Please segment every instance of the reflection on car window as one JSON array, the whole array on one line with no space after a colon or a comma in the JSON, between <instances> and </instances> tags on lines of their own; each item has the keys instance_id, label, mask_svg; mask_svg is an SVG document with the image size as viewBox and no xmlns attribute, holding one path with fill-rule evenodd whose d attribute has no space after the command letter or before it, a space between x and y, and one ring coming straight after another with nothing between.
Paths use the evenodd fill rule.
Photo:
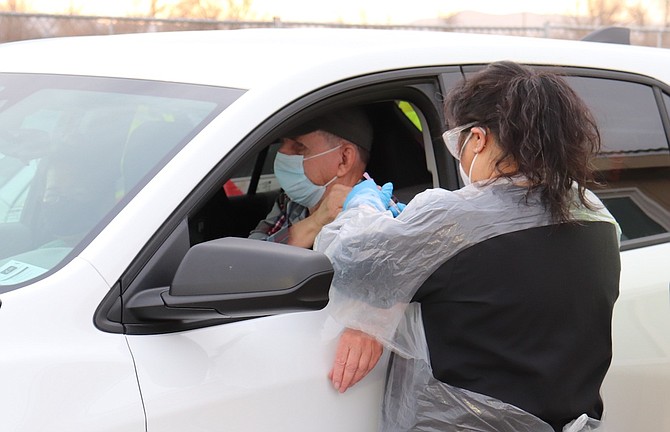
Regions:
<instances>
[{"instance_id":1,"label":"reflection on car window","mask_svg":"<svg viewBox=\"0 0 670 432\"><path fill-rule=\"evenodd\" d=\"M274 175L274 170L273 166L275 157L280 145L278 141L267 147L267 153L256 154L248 158L237 167L228 181L224 184L224 188L228 196L242 195L248 193L262 193L274 191L279 191L280 187ZM256 166L258 163L262 164L259 178L253 180L258 182L254 189L250 190L252 180Z\"/></svg>"},{"instance_id":2,"label":"reflection on car window","mask_svg":"<svg viewBox=\"0 0 670 432\"><path fill-rule=\"evenodd\" d=\"M5 103L0 109L0 285L16 284L38 276L60 263L74 247L83 247L82 241L87 235L100 227L101 222L120 209L128 200L184 143L186 138L193 135L240 94L237 90L207 88L177 84L81 77L25 76L18 74L0 74L0 99Z\"/></svg>"},{"instance_id":3,"label":"reflection on car window","mask_svg":"<svg viewBox=\"0 0 670 432\"><path fill-rule=\"evenodd\" d=\"M621 225L624 240L633 240L670 232L670 182L670 151L654 89L649 85L615 80L580 77L568 77L569 82L591 108L597 119L601 132L603 145L602 152L595 162L599 172L599 180L605 188L594 186L596 192Z\"/></svg>"}]
</instances>

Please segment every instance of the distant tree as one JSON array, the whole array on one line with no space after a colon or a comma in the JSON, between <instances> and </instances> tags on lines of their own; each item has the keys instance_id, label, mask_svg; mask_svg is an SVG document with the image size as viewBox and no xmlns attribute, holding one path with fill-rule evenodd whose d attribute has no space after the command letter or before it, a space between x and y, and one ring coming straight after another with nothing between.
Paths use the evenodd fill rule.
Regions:
<instances>
[{"instance_id":1,"label":"distant tree","mask_svg":"<svg viewBox=\"0 0 670 432\"><path fill-rule=\"evenodd\" d=\"M70 0L68 8L65 9L65 14L70 15L80 15L82 7L80 6L75 6L73 0Z\"/></svg>"},{"instance_id":2,"label":"distant tree","mask_svg":"<svg viewBox=\"0 0 670 432\"><path fill-rule=\"evenodd\" d=\"M584 5L586 14L581 20L583 24L595 26L603 26L616 24L621 22L622 18L625 14L626 5L624 0L585 0ZM578 5L583 2L577 1Z\"/></svg>"},{"instance_id":3,"label":"distant tree","mask_svg":"<svg viewBox=\"0 0 670 432\"><path fill-rule=\"evenodd\" d=\"M211 0L181 0L170 8L169 17L182 18L187 18L206 19L217 20L223 9L219 6L217 1Z\"/></svg>"},{"instance_id":4,"label":"distant tree","mask_svg":"<svg viewBox=\"0 0 670 432\"><path fill-rule=\"evenodd\" d=\"M163 4L158 4L161 3L159 0L150 0L149 5L149 15L153 17L155 17L166 9L166 6Z\"/></svg>"},{"instance_id":5,"label":"distant tree","mask_svg":"<svg viewBox=\"0 0 670 432\"><path fill-rule=\"evenodd\" d=\"M140 12L139 15L144 16L156 18L157 17L165 16L169 6L166 5L164 0L135 0L136 7L144 12ZM146 7L138 7L136 3L146 4Z\"/></svg>"},{"instance_id":6,"label":"distant tree","mask_svg":"<svg viewBox=\"0 0 670 432\"><path fill-rule=\"evenodd\" d=\"M254 15L251 10L252 0L226 0L227 5L226 9L222 18L229 20L237 20L242 21L254 19Z\"/></svg>"},{"instance_id":7,"label":"distant tree","mask_svg":"<svg viewBox=\"0 0 670 432\"><path fill-rule=\"evenodd\" d=\"M169 16L183 18L194 18L218 20L247 20L252 16L251 11L252 0L227 0L223 1L217 0L180 0L169 10ZM222 7L221 3L225 4Z\"/></svg>"},{"instance_id":8,"label":"distant tree","mask_svg":"<svg viewBox=\"0 0 670 432\"><path fill-rule=\"evenodd\" d=\"M641 27L646 25L648 20L648 13L647 8L640 3L629 6L627 12L629 16L629 22L637 26L641 26Z\"/></svg>"},{"instance_id":9,"label":"distant tree","mask_svg":"<svg viewBox=\"0 0 670 432\"><path fill-rule=\"evenodd\" d=\"M29 9L26 4L26 0L5 0L4 4L0 4L0 11L17 12L27 12Z\"/></svg>"},{"instance_id":10,"label":"distant tree","mask_svg":"<svg viewBox=\"0 0 670 432\"><path fill-rule=\"evenodd\" d=\"M585 15L574 18L577 24L601 27L601 26L620 25L637 25L641 26L645 24L648 18L648 9L640 2L633 4L629 4L624 0L587 0L583 1L577 0L577 9L580 10L580 6L584 4ZM664 1L670 2L669 0Z\"/></svg>"}]
</instances>

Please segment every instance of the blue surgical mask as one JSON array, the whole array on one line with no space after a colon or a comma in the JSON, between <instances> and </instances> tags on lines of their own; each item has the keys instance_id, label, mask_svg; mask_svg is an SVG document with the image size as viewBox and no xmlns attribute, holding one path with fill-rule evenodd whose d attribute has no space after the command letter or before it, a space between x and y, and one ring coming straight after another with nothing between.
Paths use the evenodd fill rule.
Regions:
<instances>
[{"instance_id":1,"label":"blue surgical mask","mask_svg":"<svg viewBox=\"0 0 670 432\"><path fill-rule=\"evenodd\" d=\"M336 180L336 176L324 185L314 185L304 173L304 161L338 150L339 146L313 156L305 158L301 155L288 155L278 152L275 158L274 165L274 173L280 185L291 200L308 208L312 208L317 205L322 198L326 190L327 186Z\"/></svg>"}]
</instances>

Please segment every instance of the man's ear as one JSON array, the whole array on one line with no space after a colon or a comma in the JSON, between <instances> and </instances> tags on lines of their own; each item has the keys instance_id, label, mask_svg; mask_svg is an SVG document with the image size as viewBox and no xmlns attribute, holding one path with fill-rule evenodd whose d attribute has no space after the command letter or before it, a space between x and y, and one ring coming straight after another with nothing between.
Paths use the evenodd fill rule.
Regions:
<instances>
[{"instance_id":1,"label":"man's ear","mask_svg":"<svg viewBox=\"0 0 670 432\"><path fill-rule=\"evenodd\" d=\"M342 149L341 158L340 162L338 166L337 176L342 177L348 174L352 169L356 163L358 158L358 154L357 150L354 145L346 141L342 143Z\"/></svg>"}]
</instances>

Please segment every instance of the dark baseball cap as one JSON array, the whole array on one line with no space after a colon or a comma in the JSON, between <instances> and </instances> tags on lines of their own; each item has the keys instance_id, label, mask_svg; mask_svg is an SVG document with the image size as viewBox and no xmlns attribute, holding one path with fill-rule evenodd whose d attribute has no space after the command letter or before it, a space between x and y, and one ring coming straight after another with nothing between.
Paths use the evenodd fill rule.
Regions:
<instances>
[{"instance_id":1,"label":"dark baseball cap","mask_svg":"<svg viewBox=\"0 0 670 432\"><path fill-rule=\"evenodd\" d=\"M320 130L327 132L351 142L370 152L371 150L373 135L372 125L364 111L358 107L353 107L332 112L322 116L309 120L298 127L290 131L286 136L291 137L296 137Z\"/></svg>"}]
</instances>

